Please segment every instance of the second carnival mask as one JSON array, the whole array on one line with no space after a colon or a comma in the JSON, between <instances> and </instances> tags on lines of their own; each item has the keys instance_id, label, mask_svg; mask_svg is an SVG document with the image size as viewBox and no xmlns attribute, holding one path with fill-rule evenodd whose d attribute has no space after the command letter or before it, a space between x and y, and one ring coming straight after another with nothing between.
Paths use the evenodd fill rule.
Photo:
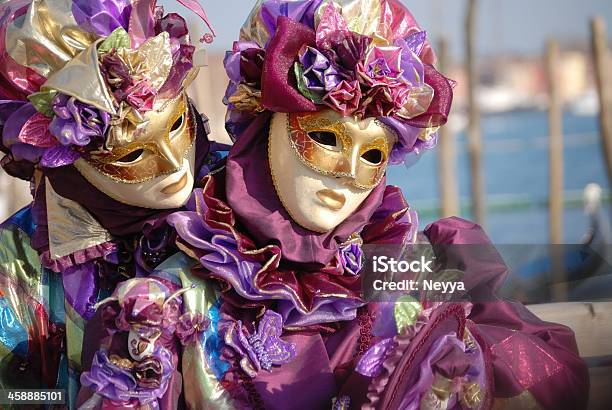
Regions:
<instances>
[{"instance_id":1,"label":"second carnival mask","mask_svg":"<svg viewBox=\"0 0 612 410\"><path fill-rule=\"evenodd\" d=\"M191 192L194 181L196 151L194 142L195 138L195 120L186 95L182 94L158 109L149 111L145 114L142 122L135 124L127 120L120 124L111 128L109 138L112 145L110 153L104 155L94 152L87 158L78 159L75 163L77 170L95 187L118 201L132 205L151 208L173 208L182 206Z\"/></svg>"}]
</instances>

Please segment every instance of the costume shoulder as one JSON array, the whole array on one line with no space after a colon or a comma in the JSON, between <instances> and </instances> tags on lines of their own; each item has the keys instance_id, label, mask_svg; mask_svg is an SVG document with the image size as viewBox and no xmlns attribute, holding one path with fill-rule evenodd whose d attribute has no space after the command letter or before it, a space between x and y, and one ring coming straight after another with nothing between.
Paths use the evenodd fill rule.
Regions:
<instances>
[{"instance_id":1,"label":"costume shoulder","mask_svg":"<svg viewBox=\"0 0 612 410\"><path fill-rule=\"evenodd\" d=\"M495 402L501 408L521 408L527 403L534 403L541 408L581 408L587 401L589 384L586 364L579 356L574 333L570 328L562 325L543 321L533 314L522 303L499 298L496 293L507 275L507 268L502 258L479 225L459 218L448 218L433 223L426 228L425 234L433 245L450 245L441 247L464 267L473 306L468 319L475 324L474 331L490 352L495 376ZM452 245L471 245L466 247Z\"/></svg>"}]
</instances>

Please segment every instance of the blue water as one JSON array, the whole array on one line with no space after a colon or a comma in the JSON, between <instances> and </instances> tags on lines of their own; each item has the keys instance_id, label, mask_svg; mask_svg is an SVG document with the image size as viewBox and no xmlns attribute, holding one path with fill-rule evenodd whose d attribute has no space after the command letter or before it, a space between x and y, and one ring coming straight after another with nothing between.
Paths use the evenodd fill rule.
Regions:
<instances>
[{"instance_id":1,"label":"blue water","mask_svg":"<svg viewBox=\"0 0 612 410\"><path fill-rule=\"evenodd\" d=\"M547 205L549 184L548 179L548 128L546 112L530 111L487 115L482 120L484 164L487 201L494 209L488 211L485 228L495 243L546 243L548 239L548 210ZM574 206L566 206L564 221L564 235L566 243L579 243L590 223L576 200L581 199L581 192L588 183L595 182L606 188L607 184L598 133L598 122L596 117L584 117L566 113L564 117L564 186L566 198L573 201ZM435 150L423 155L419 162L408 169L402 166L390 167L388 182L401 187L407 199L417 210L421 210L421 228L437 218L435 210L439 205L437 166L437 155ZM456 135L458 152L457 165L458 184L463 207L468 207L470 192L469 166L464 132ZM459 216L470 219L469 209Z\"/></svg>"}]
</instances>

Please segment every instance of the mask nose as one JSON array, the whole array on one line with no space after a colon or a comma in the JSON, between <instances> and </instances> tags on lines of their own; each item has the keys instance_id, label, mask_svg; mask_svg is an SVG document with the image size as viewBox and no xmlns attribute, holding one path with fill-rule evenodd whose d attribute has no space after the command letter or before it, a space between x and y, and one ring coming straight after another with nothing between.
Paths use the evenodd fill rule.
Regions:
<instances>
[{"instance_id":1,"label":"mask nose","mask_svg":"<svg viewBox=\"0 0 612 410\"><path fill-rule=\"evenodd\" d=\"M351 179L355 179L356 178L357 170L359 163L359 153L360 147L358 146L354 146L351 151L349 160L350 168Z\"/></svg>"},{"instance_id":2,"label":"mask nose","mask_svg":"<svg viewBox=\"0 0 612 410\"><path fill-rule=\"evenodd\" d=\"M183 161L174 151L169 143L164 141L159 144L159 150L162 157L176 170L181 169Z\"/></svg>"}]
</instances>

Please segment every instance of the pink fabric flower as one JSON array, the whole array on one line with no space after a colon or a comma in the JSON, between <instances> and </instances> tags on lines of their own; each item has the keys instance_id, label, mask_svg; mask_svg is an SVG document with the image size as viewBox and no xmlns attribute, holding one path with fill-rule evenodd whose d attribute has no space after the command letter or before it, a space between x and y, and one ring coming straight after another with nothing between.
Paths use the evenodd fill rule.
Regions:
<instances>
[{"instance_id":1,"label":"pink fabric flower","mask_svg":"<svg viewBox=\"0 0 612 410\"><path fill-rule=\"evenodd\" d=\"M401 82L395 82L390 84L379 83L366 91L357 111L358 114L363 117L385 117L392 116L405 105L410 96L410 87L407 83Z\"/></svg>"},{"instance_id":2,"label":"pink fabric flower","mask_svg":"<svg viewBox=\"0 0 612 410\"><path fill-rule=\"evenodd\" d=\"M367 76L366 79L370 79L374 85L378 80L387 83L392 82L400 77L403 71L401 67L402 49L401 47L393 46L387 46L385 47L374 47L368 54L364 66L363 65L364 72Z\"/></svg>"},{"instance_id":3,"label":"pink fabric flower","mask_svg":"<svg viewBox=\"0 0 612 410\"><path fill-rule=\"evenodd\" d=\"M362 97L362 94L359 82L356 80L348 82L343 80L331 91L323 98L323 103L335 110L341 112L345 116L351 116L359 107L359 103Z\"/></svg>"},{"instance_id":4,"label":"pink fabric flower","mask_svg":"<svg viewBox=\"0 0 612 410\"><path fill-rule=\"evenodd\" d=\"M152 109L157 92L150 84L148 81L142 81L137 83L126 90L126 100L128 104L140 112L144 112L148 111Z\"/></svg>"}]
</instances>

